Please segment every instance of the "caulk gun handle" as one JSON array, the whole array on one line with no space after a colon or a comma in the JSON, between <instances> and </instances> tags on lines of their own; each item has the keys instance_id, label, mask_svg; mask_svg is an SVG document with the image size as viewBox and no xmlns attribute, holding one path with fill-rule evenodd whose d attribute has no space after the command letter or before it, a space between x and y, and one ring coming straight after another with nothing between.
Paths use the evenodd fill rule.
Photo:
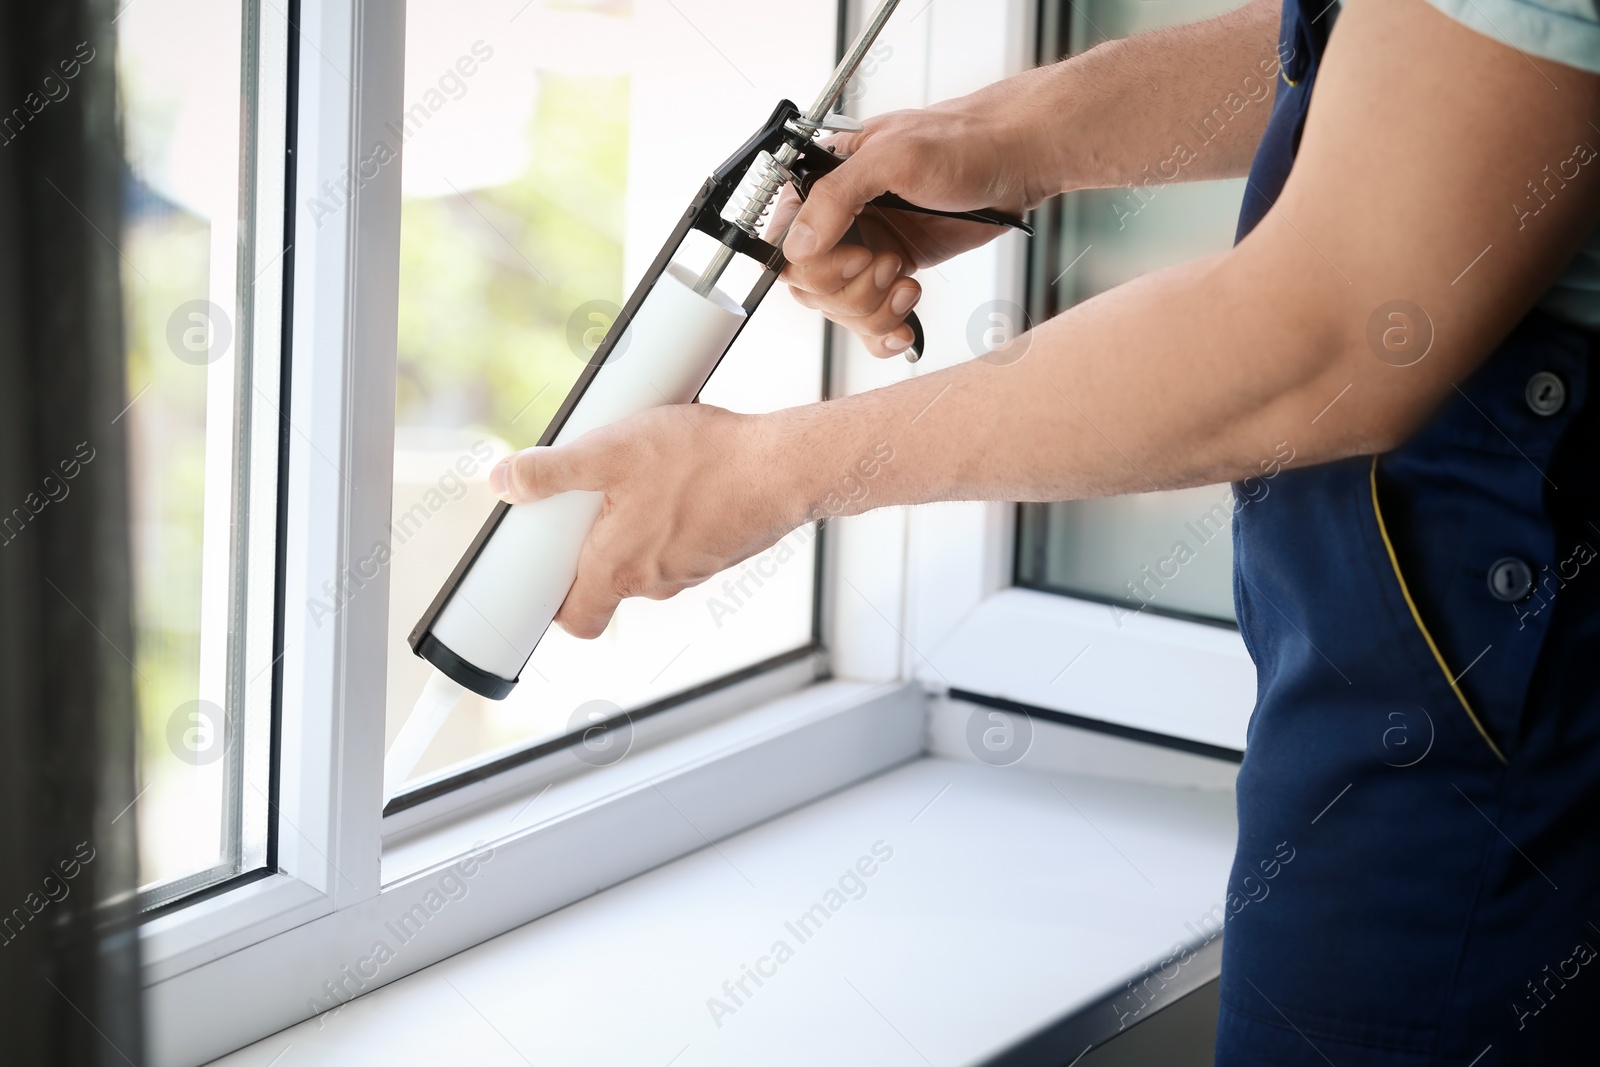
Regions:
<instances>
[{"instance_id":1,"label":"caulk gun handle","mask_svg":"<svg viewBox=\"0 0 1600 1067\"><path fill-rule=\"evenodd\" d=\"M913 337L911 344L904 352L905 359L909 362L915 363L922 357L926 341L924 329L914 310L906 315L905 323L912 329Z\"/></svg>"}]
</instances>

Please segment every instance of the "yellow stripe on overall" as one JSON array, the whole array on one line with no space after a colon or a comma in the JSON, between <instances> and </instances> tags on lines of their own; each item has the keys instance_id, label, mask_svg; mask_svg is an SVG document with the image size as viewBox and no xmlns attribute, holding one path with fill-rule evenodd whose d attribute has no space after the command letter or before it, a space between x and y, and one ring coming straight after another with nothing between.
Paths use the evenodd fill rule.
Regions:
<instances>
[{"instance_id":1,"label":"yellow stripe on overall","mask_svg":"<svg viewBox=\"0 0 1600 1067\"><path fill-rule=\"evenodd\" d=\"M1503 764L1510 762L1489 733L1459 685L1457 676L1452 673L1422 618L1404 577L1385 522L1378 497L1377 474L1378 457L1373 455L1370 473L1370 482L1374 512L1379 530L1395 576L1413 620L1452 690L1474 726L1497 759Z\"/></svg>"}]
</instances>

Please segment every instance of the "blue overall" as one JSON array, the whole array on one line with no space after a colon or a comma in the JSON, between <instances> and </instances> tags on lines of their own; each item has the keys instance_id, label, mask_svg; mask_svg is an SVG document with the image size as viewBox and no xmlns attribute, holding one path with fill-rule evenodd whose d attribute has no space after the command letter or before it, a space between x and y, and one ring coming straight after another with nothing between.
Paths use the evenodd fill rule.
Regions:
<instances>
[{"instance_id":1,"label":"blue overall","mask_svg":"<svg viewBox=\"0 0 1600 1067\"><path fill-rule=\"evenodd\" d=\"M1535 310L1443 403L1426 427L1392 453L1282 471L1266 497L1237 512L1235 594L1239 625L1258 669L1258 697L1238 782L1239 846L1230 880L1216 1061L1218 1066L1600 1064L1600 554L1600 420L1588 394L1595 375L1597 337ZM1331 20L1325 0L1285 0L1279 56L1287 57L1239 221L1241 237L1266 215L1290 171Z\"/></svg>"}]
</instances>

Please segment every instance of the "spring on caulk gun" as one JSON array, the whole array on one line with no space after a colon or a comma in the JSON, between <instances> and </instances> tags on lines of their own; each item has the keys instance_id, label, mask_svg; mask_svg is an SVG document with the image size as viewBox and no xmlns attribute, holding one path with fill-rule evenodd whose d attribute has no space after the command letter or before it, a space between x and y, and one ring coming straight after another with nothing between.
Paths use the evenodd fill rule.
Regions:
<instances>
[{"instance_id":1,"label":"spring on caulk gun","mask_svg":"<svg viewBox=\"0 0 1600 1067\"><path fill-rule=\"evenodd\" d=\"M791 144L786 142L780 147L776 156L766 152L760 153L757 164L752 169L755 178L739 214L730 221L751 237L760 237L757 226L771 208L779 190L789 178L789 167L798 155L798 150ZM719 244L711 260L694 287L694 292L702 296L709 296L734 255L733 248ZM781 245L783 235L773 235L770 243ZM745 193L745 187L741 187L740 193Z\"/></svg>"},{"instance_id":2,"label":"spring on caulk gun","mask_svg":"<svg viewBox=\"0 0 1600 1067\"><path fill-rule=\"evenodd\" d=\"M739 189L737 194L744 202L737 217L731 221L751 237L760 237L759 226L769 212L780 188L790 177L787 171L779 166L771 153L763 151L758 154L757 160L744 184Z\"/></svg>"},{"instance_id":3,"label":"spring on caulk gun","mask_svg":"<svg viewBox=\"0 0 1600 1067\"><path fill-rule=\"evenodd\" d=\"M794 127L813 133L819 129L842 95L846 86L898 5L899 0L881 0L809 110L793 122ZM770 207L799 151L793 144L785 142L774 156L772 165L758 182L752 198L747 202L733 223L753 235L756 223ZM734 250L720 244L692 290L699 295L708 296L732 260ZM784 235L776 234L768 242L780 246Z\"/></svg>"}]
</instances>

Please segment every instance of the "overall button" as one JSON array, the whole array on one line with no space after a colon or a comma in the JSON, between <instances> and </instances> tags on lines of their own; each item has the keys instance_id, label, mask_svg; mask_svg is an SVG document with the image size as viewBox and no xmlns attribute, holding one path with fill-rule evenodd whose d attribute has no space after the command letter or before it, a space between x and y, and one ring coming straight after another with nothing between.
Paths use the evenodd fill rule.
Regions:
<instances>
[{"instance_id":1,"label":"overall button","mask_svg":"<svg viewBox=\"0 0 1600 1067\"><path fill-rule=\"evenodd\" d=\"M1516 557L1506 557L1495 562L1488 571L1488 585L1493 596L1502 602L1515 603L1525 599L1532 590L1534 576L1528 564Z\"/></svg>"},{"instance_id":2,"label":"overall button","mask_svg":"<svg viewBox=\"0 0 1600 1067\"><path fill-rule=\"evenodd\" d=\"M1530 377L1525 388L1525 400L1529 408L1535 413L1542 416L1551 416L1559 412L1564 405L1567 393L1565 384L1559 376L1547 371L1539 371Z\"/></svg>"}]
</instances>

